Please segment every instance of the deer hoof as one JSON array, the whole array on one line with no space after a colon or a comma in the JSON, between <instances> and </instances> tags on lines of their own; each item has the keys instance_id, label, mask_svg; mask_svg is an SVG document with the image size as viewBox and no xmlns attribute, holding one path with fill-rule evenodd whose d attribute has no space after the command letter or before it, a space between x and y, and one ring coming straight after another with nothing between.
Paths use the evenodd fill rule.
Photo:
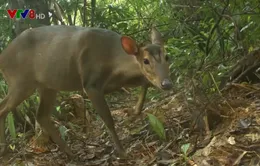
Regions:
<instances>
[{"instance_id":1,"label":"deer hoof","mask_svg":"<svg viewBox=\"0 0 260 166\"><path fill-rule=\"evenodd\" d=\"M116 156L117 156L121 159L127 159L127 154L121 145L119 146L118 146L116 151L114 152L116 152Z\"/></svg>"},{"instance_id":2,"label":"deer hoof","mask_svg":"<svg viewBox=\"0 0 260 166\"><path fill-rule=\"evenodd\" d=\"M138 115L137 116L141 114L142 112L142 108L135 108L134 111L134 115Z\"/></svg>"},{"instance_id":3,"label":"deer hoof","mask_svg":"<svg viewBox=\"0 0 260 166\"><path fill-rule=\"evenodd\" d=\"M120 159L127 159L128 158L126 153L125 152L125 151L121 152L120 152L118 156L119 156Z\"/></svg>"}]
</instances>

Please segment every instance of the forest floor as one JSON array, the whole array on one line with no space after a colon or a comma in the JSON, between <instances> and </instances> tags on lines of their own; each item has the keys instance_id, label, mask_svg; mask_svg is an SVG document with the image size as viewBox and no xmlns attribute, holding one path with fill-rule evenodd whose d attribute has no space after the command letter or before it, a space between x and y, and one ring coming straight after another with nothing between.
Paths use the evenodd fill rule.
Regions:
<instances>
[{"instance_id":1,"label":"forest floor","mask_svg":"<svg viewBox=\"0 0 260 166\"><path fill-rule=\"evenodd\" d=\"M78 118L67 117L63 119L52 118L59 127L61 134L77 156L77 159L71 160L52 143L45 147L35 147L33 141L29 136L25 137L19 137L16 143L13 151L9 150L9 152L4 158L0 158L0 165L57 166L77 166L81 165L92 166L117 166L121 165L128 166L162 166L166 165L173 166L181 165L206 166L228 166L237 165L256 166L260 164L260 84L233 84L227 89L209 98L204 95L196 95L196 97L187 98L183 92L175 93L172 92L166 93L157 99L150 102L146 102L142 118L138 118L131 120L126 108L130 108L134 106L136 101L136 96L124 93L120 93L108 99L115 122L117 132L130 158L125 160L117 158L113 143L102 121L93 114L88 115L86 128L87 132L83 131L84 127ZM150 124L146 113L154 114L163 124L166 134L166 140L161 140L154 131ZM75 95L64 103L72 106L82 109L81 100L78 95Z\"/></svg>"}]
</instances>

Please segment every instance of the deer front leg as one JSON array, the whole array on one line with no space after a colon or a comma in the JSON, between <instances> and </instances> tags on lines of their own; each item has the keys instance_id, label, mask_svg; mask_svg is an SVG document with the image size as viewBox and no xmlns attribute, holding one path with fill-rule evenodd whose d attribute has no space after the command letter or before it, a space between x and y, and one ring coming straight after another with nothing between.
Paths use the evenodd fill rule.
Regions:
<instances>
[{"instance_id":1,"label":"deer front leg","mask_svg":"<svg viewBox=\"0 0 260 166\"><path fill-rule=\"evenodd\" d=\"M146 84L142 86L141 89L141 93L139 94L138 101L136 105L134 114L136 115L140 115L143 108L144 103L148 88L148 84Z\"/></svg>"},{"instance_id":2,"label":"deer front leg","mask_svg":"<svg viewBox=\"0 0 260 166\"><path fill-rule=\"evenodd\" d=\"M0 156L3 156L5 153L7 149L5 134L5 122L7 114L3 114L5 115L1 115L0 118ZM5 98L0 104L0 109L3 109L6 104L7 100L7 98Z\"/></svg>"},{"instance_id":3,"label":"deer front leg","mask_svg":"<svg viewBox=\"0 0 260 166\"><path fill-rule=\"evenodd\" d=\"M110 133L120 157L125 158L126 156L126 154L121 143L117 134L115 130L113 118L112 117L108 106L106 102L104 97L104 93L100 90L95 88L85 88L85 90L94 108L101 118L109 130Z\"/></svg>"}]
</instances>

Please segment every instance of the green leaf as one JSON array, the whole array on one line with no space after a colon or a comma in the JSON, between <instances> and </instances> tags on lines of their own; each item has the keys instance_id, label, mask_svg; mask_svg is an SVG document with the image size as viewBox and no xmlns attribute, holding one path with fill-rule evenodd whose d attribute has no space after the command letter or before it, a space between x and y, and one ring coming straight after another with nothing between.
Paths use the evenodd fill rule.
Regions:
<instances>
[{"instance_id":1,"label":"green leaf","mask_svg":"<svg viewBox=\"0 0 260 166\"><path fill-rule=\"evenodd\" d=\"M56 109L59 113L60 111L60 106L57 106Z\"/></svg>"},{"instance_id":2,"label":"green leaf","mask_svg":"<svg viewBox=\"0 0 260 166\"><path fill-rule=\"evenodd\" d=\"M190 146L190 143L188 143L181 146L181 148L182 152L186 155L188 150Z\"/></svg>"},{"instance_id":3,"label":"green leaf","mask_svg":"<svg viewBox=\"0 0 260 166\"><path fill-rule=\"evenodd\" d=\"M10 143L9 147L13 152L15 149L15 145L11 145Z\"/></svg>"},{"instance_id":4,"label":"green leaf","mask_svg":"<svg viewBox=\"0 0 260 166\"><path fill-rule=\"evenodd\" d=\"M210 78L208 74L206 72L203 76L202 83L203 81L203 85L205 85L205 86L209 84Z\"/></svg>"},{"instance_id":5,"label":"green leaf","mask_svg":"<svg viewBox=\"0 0 260 166\"><path fill-rule=\"evenodd\" d=\"M152 128L159 137L164 140L166 139L166 136L165 131L163 125L154 115L147 113L149 121L150 124Z\"/></svg>"},{"instance_id":6,"label":"green leaf","mask_svg":"<svg viewBox=\"0 0 260 166\"><path fill-rule=\"evenodd\" d=\"M10 112L7 117L8 127L10 134L13 139L15 139L17 134L16 133L14 122L14 120L12 112Z\"/></svg>"},{"instance_id":7,"label":"green leaf","mask_svg":"<svg viewBox=\"0 0 260 166\"><path fill-rule=\"evenodd\" d=\"M65 137L67 134L68 129L64 126L60 126L59 129L60 135L61 133L61 137L64 141L65 139Z\"/></svg>"}]
</instances>

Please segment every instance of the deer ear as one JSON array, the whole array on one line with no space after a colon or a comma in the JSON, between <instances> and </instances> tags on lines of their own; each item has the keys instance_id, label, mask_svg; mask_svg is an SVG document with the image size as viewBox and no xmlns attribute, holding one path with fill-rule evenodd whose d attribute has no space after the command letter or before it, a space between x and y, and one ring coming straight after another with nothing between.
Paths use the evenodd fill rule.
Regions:
<instances>
[{"instance_id":1,"label":"deer ear","mask_svg":"<svg viewBox=\"0 0 260 166\"><path fill-rule=\"evenodd\" d=\"M127 36L122 36L121 39L121 43L123 48L126 52L127 54L132 55L137 55L138 49L135 41L131 38Z\"/></svg>"},{"instance_id":2,"label":"deer ear","mask_svg":"<svg viewBox=\"0 0 260 166\"><path fill-rule=\"evenodd\" d=\"M162 45L164 44L163 41L161 33L154 27L152 27L151 34L151 39L153 44L157 44Z\"/></svg>"}]
</instances>

